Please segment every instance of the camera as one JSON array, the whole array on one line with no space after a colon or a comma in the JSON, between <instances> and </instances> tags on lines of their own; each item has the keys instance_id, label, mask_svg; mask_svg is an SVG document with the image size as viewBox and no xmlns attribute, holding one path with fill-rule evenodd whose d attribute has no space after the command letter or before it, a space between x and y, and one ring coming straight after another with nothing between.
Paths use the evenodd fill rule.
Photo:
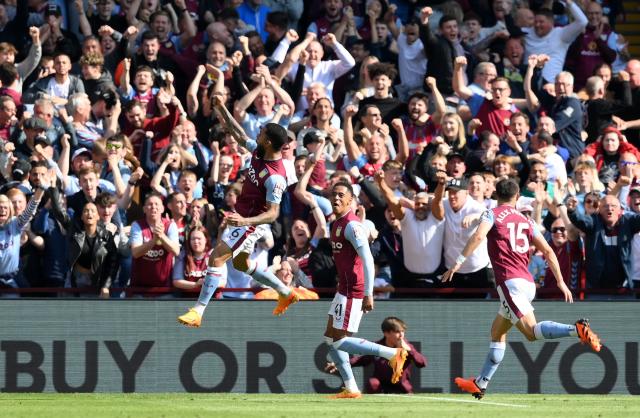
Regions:
<instances>
[{"instance_id":1,"label":"camera","mask_svg":"<svg viewBox=\"0 0 640 418\"><path fill-rule=\"evenodd\" d=\"M104 100L106 105L106 109L110 109L115 106L117 102L117 98L116 93L111 90L107 89L108 90L99 91L98 94L98 99L100 100Z\"/></svg>"}]
</instances>

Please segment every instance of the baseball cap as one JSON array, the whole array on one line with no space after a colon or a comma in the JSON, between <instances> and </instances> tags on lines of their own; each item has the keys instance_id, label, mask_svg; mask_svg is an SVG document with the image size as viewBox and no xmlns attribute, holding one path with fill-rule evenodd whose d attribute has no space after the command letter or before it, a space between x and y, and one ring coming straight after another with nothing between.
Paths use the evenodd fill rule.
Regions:
<instances>
[{"instance_id":1,"label":"baseball cap","mask_svg":"<svg viewBox=\"0 0 640 418\"><path fill-rule=\"evenodd\" d=\"M12 176L13 180L22 181L24 179L31 169L31 164L26 160L22 159L18 159L13 163L12 172Z\"/></svg>"},{"instance_id":2,"label":"baseball cap","mask_svg":"<svg viewBox=\"0 0 640 418\"><path fill-rule=\"evenodd\" d=\"M49 3L44 13L45 17L52 15L59 16L57 17L61 16L61 7L54 3Z\"/></svg>"},{"instance_id":3,"label":"baseball cap","mask_svg":"<svg viewBox=\"0 0 640 418\"><path fill-rule=\"evenodd\" d=\"M633 186L629 189L629 193L630 195L633 191L634 192L640 193L640 184L638 184Z\"/></svg>"},{"instance_id":4,"label":"baseball cap","mask_svg":"<svg viewBox=\"0 0 640 418\"><path fill-rule=\"evenodd\" d=\"M87 154L91 160L93 157L91 151L86 148L82 147L83 148L78 148L72 155L72 156L71 160L73 161L77 157L84 154Z\"/></svg>"},{"instance_id":5,"label":"baseball cap","mask_svg":"<svg viewBox=\"0 0 640 418\"><path fill-rule=\"evenodd\" d=\"M39 129L47 131L48 127L45 121L41 118L36 117L32 117L26 120L25 119L24 126L23 124L24 129Z\"/></svg>"},{"instance_id":6,"label":"baseball cap","mask_svg":"<svg viewBox=\"0 0 640 418\"><path fill-rule=\"evenodd\" d=\"M464 161L465 159L465 158L460 152L456 151L452 151L448 154L447 155L447 161L451 160L453 158L457 157Z\"/></svg>"},{"instance_id":7,"label":"baseball cap","mask_svg":"<svg viewBox=\"0 0 640 418\"><path fill-rule=\"evenodd\" d=\"M465 177L461 177L459 178L453 178L448 181L446 188L446 190L467 190L468 188L468 181Z\"/></svg>"}]
</instances>

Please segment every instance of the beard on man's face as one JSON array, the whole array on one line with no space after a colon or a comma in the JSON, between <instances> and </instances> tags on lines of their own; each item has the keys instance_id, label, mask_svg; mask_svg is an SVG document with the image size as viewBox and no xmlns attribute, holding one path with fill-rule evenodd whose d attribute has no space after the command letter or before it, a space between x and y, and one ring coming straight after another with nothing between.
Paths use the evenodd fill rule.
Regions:
<instances>
[{"instance_id":1,"label":"beard on man's face","mask_svg":"<svg viewBox=\"0 0 640 418\"><path fill-rule=\"evenodd\" d=\"M262 144L258 144L256 149L256 153L259 158L264 158L266 150L264 146Z\"/></svg>"}]
</instances>

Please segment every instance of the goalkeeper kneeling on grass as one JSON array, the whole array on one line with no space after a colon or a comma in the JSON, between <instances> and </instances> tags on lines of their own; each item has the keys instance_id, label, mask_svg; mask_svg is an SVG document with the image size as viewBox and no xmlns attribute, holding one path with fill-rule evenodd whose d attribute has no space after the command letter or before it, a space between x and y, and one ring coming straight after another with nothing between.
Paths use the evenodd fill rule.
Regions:
<instances>
[{"instance_id":1,"label":"goalkeeper kneeling on grass","mask_svg":"<svg viewBox=\"0 0 640 418\"><path fill-rule=\"evenodd\" d=\"M391 382L393 371L389 365L388 361L384 358L368 355L350 357L350 363L352 367L359 366L366 366L372 363L374 364L373 376L368 379L366 386L366 393L400 393L402 394L413 393L413 387L411 381L411 372L408 367L413 364L418 368L422 368L426 366L427 362L426 358L411 344L405 339L406 325L401 319L394 317L387 317L382 322L381 327L384 337L375 343L391 347L401 347L402 339L411 348L404 365L402 377L397 383L393 384ZM325 367L325 371L332 374L338 373L334 363L330 362Z\"/></svg>"}]
</instances>

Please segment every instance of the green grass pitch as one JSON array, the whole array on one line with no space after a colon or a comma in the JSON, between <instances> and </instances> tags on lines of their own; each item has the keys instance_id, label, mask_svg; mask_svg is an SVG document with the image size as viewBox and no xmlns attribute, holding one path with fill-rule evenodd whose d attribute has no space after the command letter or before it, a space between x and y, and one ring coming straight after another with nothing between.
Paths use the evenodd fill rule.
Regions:
<instances>
[{"instance_id":1,"label":"green grass pitch","mask_svg":"<svg viewBox=\"0 0 640 418\"><path fill-rule=\"evenodd\" d=\"M555 395L489 394L480 402L467 395L434 394L400 395L368 395L356 400L330 400L327 395L309 394L135 394L0 394L0 417L25 418L45 417L50 418L89 418L116 417L120 418L171 417L185 418L198 417L383 417L411 418L416 417L471 417L475 418L488 417L512 418L525 417L569 417L573 418L592 417L640 417L640 397L619 395Z\"/></svg>"}]
</instances>

